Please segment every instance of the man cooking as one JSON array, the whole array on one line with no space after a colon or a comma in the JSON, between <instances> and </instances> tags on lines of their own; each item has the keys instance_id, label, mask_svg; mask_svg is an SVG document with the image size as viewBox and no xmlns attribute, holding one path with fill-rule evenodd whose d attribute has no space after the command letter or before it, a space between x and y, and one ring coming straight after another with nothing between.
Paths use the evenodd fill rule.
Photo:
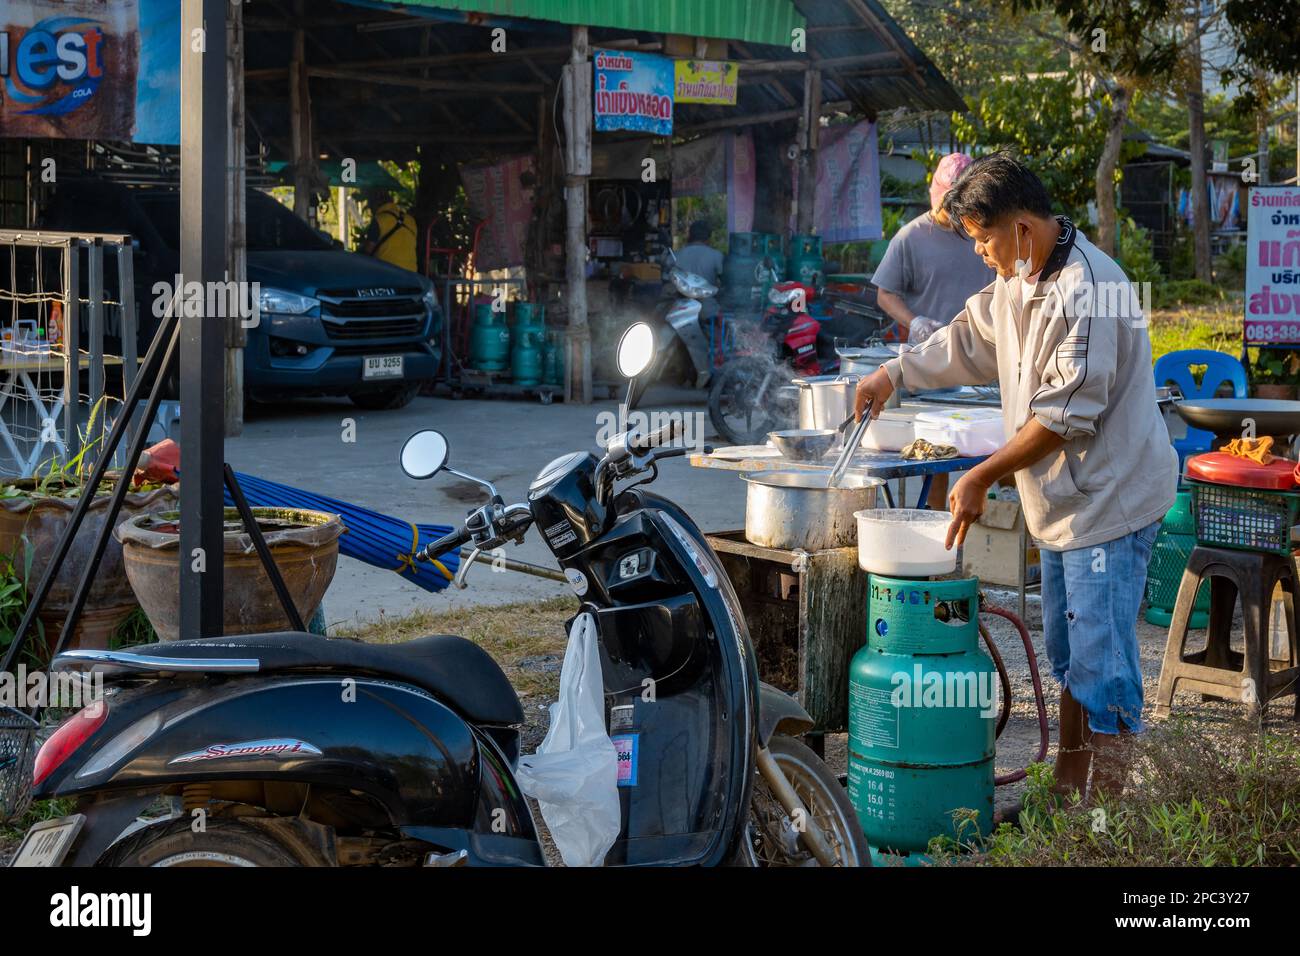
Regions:
<instances>
[{"instance_id":1,"label":"man cooking","mask_svg":"<svg viewBox=\"0 0 1300 956\"><path fill-rule=\"evenodd\" d=\"M949 153L940 160L930 184L930 210L908 222L894 237L872 279L878 290L878 304L903 329L909 343L918 344L961 312L967 299L992 282L996 275L973 250L969 242L954 231L942 206L944 197L953 183L971 163L971 158L961 153ZM948 476L940 473L932 481L928 504L932 509L944 509L948 488Z\"/></svg>"},{"instance_id":2,"label":"man cooking","mask_svg":"<svg viewBox=\"0 0 1300 956\"><path fill-rule=\"evenodd\" d=\"M895 388L920 389L982 383L999 379L1008 444L958 480L950 494L949 548L962 543L996 481L1014 475L1028 529L1041 546L1044 640L1061 692L1060 736L1055 768L1058 791L1095 797L1121 792L1129 769L1121 736L1142 730L1143 692L1135 625L1150 553L1162 517L1174 502L1177 463L1156 406L1150 343L1135 291L1118 265L1084 238L1069 220L1052 216L1049 197L1037 177L1010 154L998 153L974 161L944 196L943 209L998 278L973 296L951 323L860 382L857 393L858 416L870 400L874 417Z\"/></svg>"}]
</instances>

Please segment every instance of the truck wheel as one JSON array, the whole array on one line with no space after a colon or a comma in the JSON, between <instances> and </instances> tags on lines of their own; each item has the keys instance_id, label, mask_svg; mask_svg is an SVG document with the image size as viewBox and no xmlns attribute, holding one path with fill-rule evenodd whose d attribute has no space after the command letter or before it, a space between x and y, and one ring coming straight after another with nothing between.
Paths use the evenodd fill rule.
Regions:
<instances>
[{"instance_id":1,"label":"truck wheel","mask_svg":"<svg viewBox=\"0 0 1300 956\"><path fill-rule=\"evenodd\" d=\"M421 383L415 382L392 386L377 390L352 392L349 397L354 404L363 409L379 411L401 409L409 404L419 392Z\"/></svg>"},{"instance_id":2,"label":"truck wheel","mask_svg":"<svg viewBox=\"0 0 1300 956\"><path fill-rule=\"evenodd\" d=\"M326 865L323 861L307 864L269 835L232 819L209 819L203 832L193 832L189 818L180 818L140 830L110 848L98 865L113 867L296 867L306 865Z\"/></svg>"}]
</instances>

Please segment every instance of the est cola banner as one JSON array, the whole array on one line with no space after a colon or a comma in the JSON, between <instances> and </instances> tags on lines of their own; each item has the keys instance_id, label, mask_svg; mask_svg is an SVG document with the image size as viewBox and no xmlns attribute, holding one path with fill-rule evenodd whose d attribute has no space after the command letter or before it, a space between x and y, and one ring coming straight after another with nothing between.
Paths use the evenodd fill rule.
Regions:
<instances>
[{"instance_id":1,"label":"est cola banner","mask_svg":"<svg viewBox=\"0 0 1300 956\"><path fill-rule=\"evenodd\" d=\"M180 5L178 0L5 0L0 5L0 136L13 137L121 140L173 145L179 142L179 87Z\"/></svg>"}]
</instances>

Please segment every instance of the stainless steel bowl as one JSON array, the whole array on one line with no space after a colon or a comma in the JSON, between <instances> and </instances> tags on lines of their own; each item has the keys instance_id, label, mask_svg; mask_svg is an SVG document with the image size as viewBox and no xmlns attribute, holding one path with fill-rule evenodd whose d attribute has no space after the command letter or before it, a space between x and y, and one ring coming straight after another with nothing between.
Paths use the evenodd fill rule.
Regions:
<instances>
[{"instance_id":1,"label":"stainless steel bowl","mask_svg":"<svg viewBox=\"0 0 1300 956\"><path fill-rule=\"evenodd\" d=\"M767 437L786 459L802 462L819 462L836 442L838 433L833 429L791 429L771 432Z\"/></svg>"}]
</instances>

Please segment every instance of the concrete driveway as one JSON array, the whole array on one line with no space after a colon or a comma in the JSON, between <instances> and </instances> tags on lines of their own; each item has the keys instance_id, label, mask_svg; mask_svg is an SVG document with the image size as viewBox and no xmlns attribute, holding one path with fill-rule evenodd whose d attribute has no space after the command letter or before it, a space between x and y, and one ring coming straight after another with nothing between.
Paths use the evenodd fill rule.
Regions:
<instances>
[{"instance_id":1,"label":"concrete driveway","mask_svg":"<svg viewBox=\"0 0 1300 956\"><path fill-rule=\"evenodd\" d=\"M404 410L366 413L345 400L303 400L250 408L243 435L226 442L226 458L237 470L345 500L415 522L458 524L469 508L483 501L477 487L445 473L425 482L408 479L396 464L403 440L419 428L437 428L449 438L452 466L494 481L507 502L524 501L528 484L546 463L565 453L586 448L593 450L602 415L616 415L617 402L603 401L585 406L498 399L480 400L420 397ZM567 585L513 572L493 572L489 564L475 564L465 592L450 588L433 595L395 574L343 557L324 604L330 625L433 608L540 600L566 593ZM706 531L743 527L745 486L735 473L695 469L680 458L663 464L654 489L681 504ZM644 410L672 409L697 414L709 441L720 445L708 424L704 393L655 387L641 404ZM517 559L556 567L540 535L531 533L522 547L506 546ZM355 422L355 442L343 441L347 419Z\"/></svg>"}]
</instances>

